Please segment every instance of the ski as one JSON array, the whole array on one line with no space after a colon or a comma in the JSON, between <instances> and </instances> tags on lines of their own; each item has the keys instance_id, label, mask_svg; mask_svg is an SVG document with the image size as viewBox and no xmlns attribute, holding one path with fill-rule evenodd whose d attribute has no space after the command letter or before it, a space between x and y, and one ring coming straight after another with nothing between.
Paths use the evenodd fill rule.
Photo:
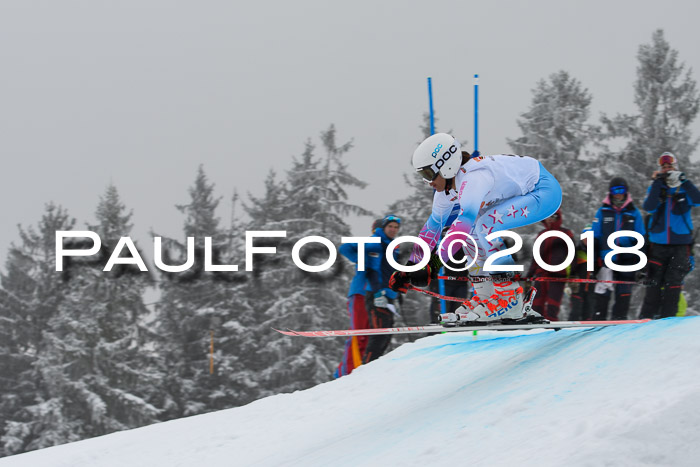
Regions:
<instances>
[{"instance_id":1,"label":"ski","mask_svg":"<svg viewBox=\"0 0 700 467\"><path fill-rule=\"evenodd\" d=\"M601 327L630 324L639 324L651 321L650 319L640 319L638 320L596 321L556 321L544 323L532 324L490 324L471 326L459 326L449 327L437 324L421 326L389 328L363 329L304 331L272 329L287 336L315 337L337 337L360 336L426 333L460 332L483 331L497 331L543 329L551 329L555 330L569 328Z\"/></svg>"}]
</instances>

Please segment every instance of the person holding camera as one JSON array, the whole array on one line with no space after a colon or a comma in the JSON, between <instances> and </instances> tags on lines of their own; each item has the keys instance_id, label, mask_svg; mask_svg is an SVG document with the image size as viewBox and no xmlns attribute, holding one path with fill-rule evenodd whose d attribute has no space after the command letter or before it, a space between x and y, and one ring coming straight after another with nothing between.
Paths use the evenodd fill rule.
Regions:
<instances>
[{"instance_id":1,"label":"person holding camera","mask_svg":"<svg viewBox=\"0 0 700 467\"><path fill-rule=\"evenodd\" d=\"M700 205L700 192L684 173L678 170L677 160L673 154L665 152L658 159L659 169L652 174L652 181L642 208L651 214L647 226L648 240L648 278L652 283L647 289L641 313L641 318L664 318L676 315L684 276L692 269L692 259L693 227L691 217L691 208Z\"/></svg>"}]
</instances>

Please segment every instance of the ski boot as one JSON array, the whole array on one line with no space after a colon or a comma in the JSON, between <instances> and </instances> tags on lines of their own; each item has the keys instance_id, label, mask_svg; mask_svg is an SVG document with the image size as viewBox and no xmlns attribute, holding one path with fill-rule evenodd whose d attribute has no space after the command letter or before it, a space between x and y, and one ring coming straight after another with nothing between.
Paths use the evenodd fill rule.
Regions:
<instances>
[{"instance_id":1,"label":"ski boot","mask_svg":"<svg viewBox=\"0 0 700 467\"><path fill-rule=\"evenodd\" d=\"M443 326L453 327L457 326L499 324L535 324L548 322L537 312L532 309L532 302L536 293L536 289L532 288L526 297L523 289L518 282L512 280L512 275L502 274L484 278L480 281L475 277L474 284L475 292L480 292L469 301L462 304L455 312L441 315L440 320Z\"/></svg>"},{"instance_id":2,"label":"ski boot","mask_svg":"<svg viewBox=\"0 0 700 467\"><path fill-rule=\"evenodd\" d=\"M490 277L473 277L472 279L474 290L474 294L470 300L464 302L455 312L443 314L439 315L439 322L444 326L448 327L474 325L484 325L494 321L498 321L499 317L493 310L494 308L493 301L496 297L494 283Z\"/></svg>"},{"instance_id":3,"label":"ski boot","mask_svg":"<svg viewBox=\"0 0 700 467\"><path fill-rule=\"evenodd\" d=\"M537 291L535 287L531 287L528 293L523 297L522 316L507 317L502 320L503 324L548 324L550 321L546 319L539 313L532 309L532 305Z\"/></svg>"}]
</instances>

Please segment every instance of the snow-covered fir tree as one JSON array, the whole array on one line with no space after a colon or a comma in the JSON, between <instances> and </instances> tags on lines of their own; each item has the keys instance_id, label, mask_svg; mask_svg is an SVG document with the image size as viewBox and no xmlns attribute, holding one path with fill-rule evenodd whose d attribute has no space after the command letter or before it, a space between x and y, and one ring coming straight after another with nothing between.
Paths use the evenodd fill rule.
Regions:
<instances>
[{"instance_id":1,"label":"snow-covered fir tree","mask_svg":"<svg viewBox=\"0 0 700 467\"><path fill-rule=\"evenodd\" d=\"M637 78L634 87L634 101L638 110L635 114L619 114L612 118L603 117L602 121L608 138L622 138L623 146L620 150L608 150L606 169L609 176L625 176L636 199L643 199L650 182L650 175L658 169L657 160L662 153L668 151L676 156L682 169L697 173L696 167L690 163L690 158L697 148L699 140L693 137L691 127L700 109L700 94L691 70L680 61L678 51L673 49L665 38L663 30L653 32L651 43L640 45L638 52Z\"/></svg>"},{"instance_id":2,"label":"snow-covered fir tree","mask_svg":"<svg viewBox=\"0 0 700 467\"><path fill-rule=\"evenodd\" d=\"M342 236L349 236L350 230L343 216L350 214L369 215L369 211L348 202L347 187L362 187L366 185L347 170L347 160L351 143L338 144L335 126L331 125L321 136L323 155L319 156L314 145L308 140L301 155L293 158L292 167L283 181L276 181L272 175L268 176L265 195L259 199L251 197L245 208L252 219L247 230L286 230L286 238L272 243L277 245L277 254L264 260L260 254L255 258L253 280L249 285L249 296L257 297L254 304L258 324L256 333L259 341L259 349L256 358L259 366L262 395L298 390L329 380L342 354L342 343L335 341L320 341L292 339L274 332L270 328L325 328L347 326L346 297L350 270L339 256L334 267L322 273L304 272L291 261L291 249L300 238L315 235L329 239L337 247ZM306 263L311 265L325 262L329 251L322 245L313 244L301 249L300 255Z\"/></svg>"},{"instance_id":3,"label":"snow-covered fir tree","mask_svg":"<svg viewBox=\"0 0 700 467\"><path fill-rule=\"evenodd\" d=\"M63 417L60 408L48 401L51 379L42 374L40 359L47 346L45 336L50 330L50 324L67 294L65 280L69 276L56 271L55 250L55 231L60 230L72 230L76 221L61 207L49 202L37 227L19 228L20 243L11 245L6 263L6 272L1 277L0 304L0 396L0 455L9 455L50 446L63 442L71 436L72 428L68 423L58 432L49 428L56 428L51 419L61 421Z\"/></svg>"},{"instance_id":4,"label":"snow-covered fir tree","mask_svg":"<svg viewBox=\"0 0 700 467\"><path fill-rule=\"evenodd\" d=\"M507 140L515 154L526 156L530 156L540 161L559 181L563 189L562 212L565 225L575 232L580 232L583 227L592 220L602 195L601 186L607 187L607 181L603 180L592 155L586 152L586 148L596 143L600 129L589 123L590 109L592 97L588 90L576 79L564 70L551 74L547 79L540 80L532 91L532 101L529 109L520 116L517 123L522 132L522 137ZM539 225L529 229L528 234L540 229Z\"/></svg>"},{"instance_id":5,"label":"snow-covered fir tree","mask_svg":"<svg viewBox=\"0 0 700 467\"><path fill-rule=\"evenodd\" d=\"M31 416L30 420L12 425L7 437L17 443L22 435L33 434L35 439L26 444L25 448L43 447L77 440L152 423L158 419L159 410L148 401L155 399L159 379L155 359L148 347L148 333L144 331L145 308L142 295L151 278L134 266L117 266L110 272L103 271L106 260L121 236L129 235L131 227L129 223L131 215L120 201L116 188L111 184L97 206L97 224L89 227L101 236L103 253L95 259L76 260L62 276L61 287L62 298L47 320L33 365L35 380L40 390L36 396L36 403L25 408Z\"/></svg>"},{"instance_id":6,"label":"snow-covered fir tree","mask_svg":"<svg viewBox=\"0 0 700 467\"><path fill-rule=\"evenodd\" d=\"M163 254L165 265L183 265L190 254L194 256L194 265L187 271L176 273L164 273L160 284L161 298L156 307L156 328L161 339L159 347L166 373L162 402L165 418L176 418L244 404L257 397L256 383L250 373L248 357L255 352L256 343L247 331L254 321L249 299L242 291L246 272L225 272L205 272L205 236L212 239L212 265L242 264L244 232L239 224L233 223L229 232L222 228L216 211L220 200L214 194L214 187L200 165L193 186L189 189L190 203L176 206L185 216L183 236L193 238L194 250L188 251L186 242L170 238L163 238Z\"/></svg>"}]
</instances>

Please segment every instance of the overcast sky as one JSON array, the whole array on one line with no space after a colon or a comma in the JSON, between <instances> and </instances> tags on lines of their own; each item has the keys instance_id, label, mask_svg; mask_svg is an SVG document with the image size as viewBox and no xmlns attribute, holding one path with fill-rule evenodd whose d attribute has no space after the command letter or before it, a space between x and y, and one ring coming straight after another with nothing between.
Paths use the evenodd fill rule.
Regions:
<instances>
[{"instance_id":1,"label":"overcast sky","mask_svg":"<svg viewBox=\"0 0 700 467\"><path fill-rule=\"evenodd\" d=\"M420 135L421 114L428 110L426 78L432 76L439 129L453 129L458 139L473 141L473 74L480 74L480 148L484 154L509 151L505 138L520 136L515 119L528 108L536 81L563 68L592 92L594 113L634 112L633 95L637 50L659 27L698 80L700 65L700 3L693 1L437 1L303 1L285 2L197 1L55 1L1 0L0 7L0 152L3 163L0 182L3 221L0 227L0 261L4 263L9 243L18 240L16 224L36 224L48 200L62 204L80 223L93 222L96 203L110 181L116 185L126 205L134 210L135 236L142 239L150 229L181 237L182 216L173 205L187 202L188 191L200 163L225 199L219 212L225 225L229 223L231 192L262 194L262 182L270 167L281 173L290 166L290 156L302 153L304 141L335 123L340 141L354 138L355 147L347 156L351 172L370 184L366 191L352 191L352 201L378 213L407 191L401 180ZM357 234L364 234L368 218L352 221ZM700 122L694 122L693 134L700 136Z\"/></svg>"}]
</instances>

